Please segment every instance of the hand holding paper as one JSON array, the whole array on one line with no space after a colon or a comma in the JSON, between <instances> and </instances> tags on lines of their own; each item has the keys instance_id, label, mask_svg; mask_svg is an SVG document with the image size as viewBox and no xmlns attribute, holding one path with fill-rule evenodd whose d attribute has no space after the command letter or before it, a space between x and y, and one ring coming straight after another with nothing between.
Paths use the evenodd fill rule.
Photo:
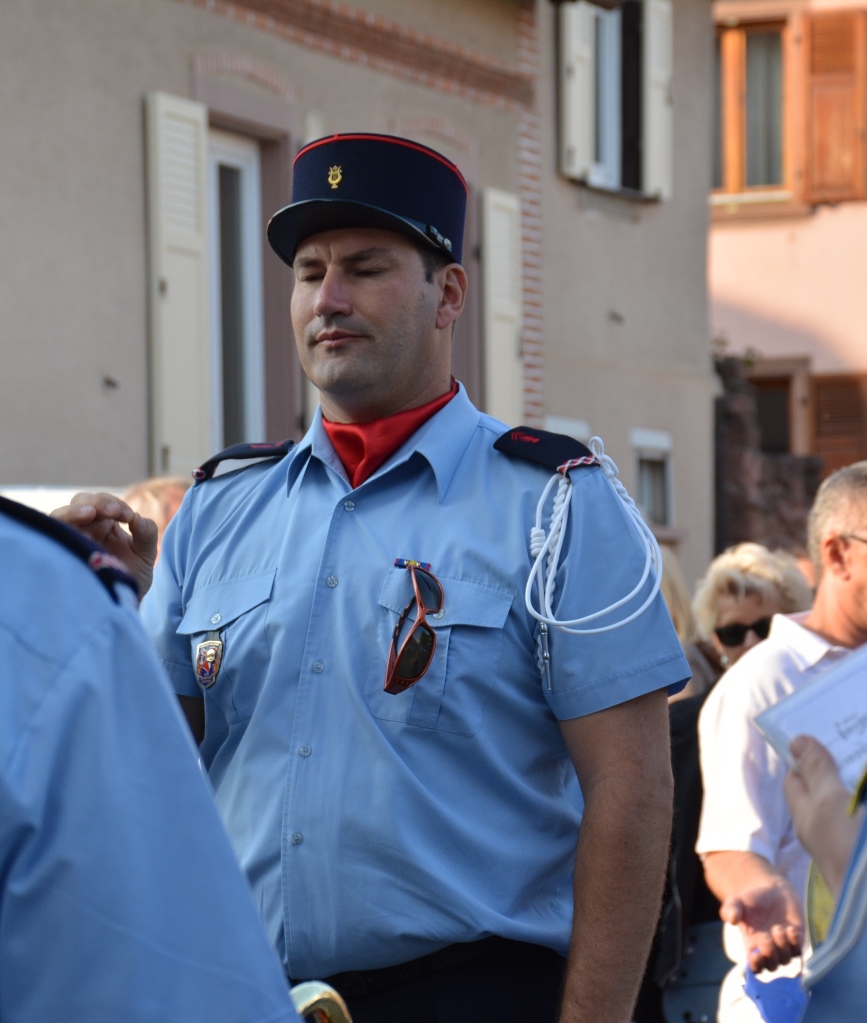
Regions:
<instances>
[{"instance_id":1,"label":"hand holding paper","mask_svg":"<svg viewBox=\"0 0 867 1023\"><path fill-rule=\"evenodd\" d=\"M836 764L844 785L850 790L854 790L861 778L867 765L867 644L848 655L817 678L756 717L753 721L765 738L791 769L797 767L789 747L797 736L806 735L818 740L829 752Z\"/></svg>"}]
</instances>

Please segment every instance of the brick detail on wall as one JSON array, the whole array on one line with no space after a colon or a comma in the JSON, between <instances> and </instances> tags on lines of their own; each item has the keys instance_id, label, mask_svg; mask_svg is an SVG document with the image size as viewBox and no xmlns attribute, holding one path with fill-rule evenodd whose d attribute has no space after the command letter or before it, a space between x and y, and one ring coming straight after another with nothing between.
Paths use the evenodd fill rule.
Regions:
<instances>
[{"instance_id":1,"label":"brick detail on wall","mask_svg":"<svg viewBox=\"0 0 867 1023\"><path fill-rule=\"evenodd\" d=\"M542 258L541 135L539 114L533 109L525 109L520 114L518 165L521 206L522 284L522 344L524 371L524 400L525 420L528 425L542 426L544 422L543 317ZM539 44L534 0L522 0L518 20L518 68L535 82L539 73Z\"/></svg>"},{"instance_id":2,"label":"brick detail on wall","mask_svg":"<svg viewBox=\"0 0 867 1023\"><path fill-rule=\"evenodd\" d=\"M389 125L389 131L397 135L407 137L415 137L420 134L431 136L442 139L457 149L468 154L478 155L479 149L478 140L466 132L461 131L451 122L439 116L422 115L397 118L392 120Z\"/></svg>"},{"instance_id":3,"label":"brick detail on wall","mask_svg":"<svg viewBox=\"0 0 867 1023\"><path fill-rule=\"evenodd\" d=\"M214 53L194 55L192 62L193 72L210 76L228 75L241 77L253 82L282 99L296 104L301 102L301 93L291 80L269 65L250 56L239 54Z\"/></svg>"},{"instance_id":4,"label":"brick detail on wall","mask_svg":"<svg viewBox=\"0 0 867 1023\"><path fill-rule=\"evenodd\" d=\"M206 9L314 49L431 87L509 109L529 106L533 103L534 79L526 70L527 63L519 57L517 69L480 52L405 26L391 20L333 0L178 0L184 4Z\"/></svg>"}]
</instances>

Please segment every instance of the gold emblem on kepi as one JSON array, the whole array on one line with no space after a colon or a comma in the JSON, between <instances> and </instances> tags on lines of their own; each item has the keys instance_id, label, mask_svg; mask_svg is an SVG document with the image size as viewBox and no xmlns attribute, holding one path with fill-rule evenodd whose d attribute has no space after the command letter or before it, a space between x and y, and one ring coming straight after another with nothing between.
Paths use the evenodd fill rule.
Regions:
<instances>
[{"instance_id":1,"label":"gold emblem on kepi","mask_svg":"<svg viewBox=\"0 0 867 1023\"><path fill-rule=\"evenodd\" d=\"M329 168L328 177L327 179L332 189L337 189L342 179L342 167L336 165Z\"/></svg>"},{"instance_id":2,"label":"gold emblem on kepi","mask_svg":"<svg viewBox=\"0 0 867 1023\"><path fill-rule=\"evenodd\" d=\"M223 652L223 642L217 639L209 639L197 645L195 669L198 681L202 688L209 688L215 683L220 669Z\"/></svg>"}]
</instances>

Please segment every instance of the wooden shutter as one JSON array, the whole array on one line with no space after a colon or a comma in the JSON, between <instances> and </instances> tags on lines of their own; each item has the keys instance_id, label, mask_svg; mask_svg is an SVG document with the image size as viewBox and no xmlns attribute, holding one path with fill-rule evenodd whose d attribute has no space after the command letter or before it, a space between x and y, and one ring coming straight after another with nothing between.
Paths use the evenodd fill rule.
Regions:
<instances>
[{"instance_id":1,"label":"wooden shutter","mask_svg":"<svg viewBox=\"0 0 867 1023\"><path fill-rule=\"evenodd\" d=\"M566 177L585 181L590 173L593 162L595 92L594 42L595 14L592 5L584 0L563 3L559 6L560 80L559 110L560 118L560 170Z\"/></svg>"},{"instance_id":2,"label":"wooden shutter","mask_svg":"<svg viewBox=\"0 0 867 1023\"><path fill-rule=\"evenodd\" d=\"M854 375L827 375L813 378L814 404L814 434L813 453L824 458L823 474L827 475L838 468L867 458L867 377Z\"/></svg>"},{"instance_id":3,"label":"wooden shutter","mask_svg":"<svg viewBox=\"0 0 867 1023\"><path fill-rule=\"evenodd\" d=\"M644 19L642 133L643 137L642 190L646 195L659 198L669 198L672 193L673 165L673 121L672 98L673 56L673 10L671 0L644 0L643 15Z\"/></svg>"},{"instance_id":4,"label":"wooden shutter","mask_svg":"<svg viewBox=\"0 0 867 1023\"><path fill-rule=\"evenodd\" d=\"M807 80L807 201L813 202L867 199L865 188L865 45L865 12L851 10L811 14L806 22L808 27Z\"/></svg>"},{"instance_id":5,"label":"wooden shutter","mask_svg":"<svg viewBox=\"0 0 867 1023\"><path fill-rule=\"evenodd\" d=\"M521 347L521 271L520 248L520 203L517 195L492 188L483 190L483 227L482 260L484 336L484 377L485 411L509 424L519 424L523 419L523 361Z\"/></svg>"},{"instance_id":6,"label":"wooden shutter","mask_svg":"<svg viewBox=\"0 0 867 1023\"><path fill-rule=\"evenodd\" d=\"M209 303L207 186L207 108L202 104L155 91L145 96L148 196L152 471L158 474L186 475L212 453L213 360L209 332Z\"/></svg>"}]
</instances>

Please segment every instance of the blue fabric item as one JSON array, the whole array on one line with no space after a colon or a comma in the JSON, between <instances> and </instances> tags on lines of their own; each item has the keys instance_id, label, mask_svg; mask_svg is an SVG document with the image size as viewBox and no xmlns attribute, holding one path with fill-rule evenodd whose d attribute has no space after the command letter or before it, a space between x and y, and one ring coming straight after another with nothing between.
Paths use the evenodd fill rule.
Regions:
<instances>
[{"instance_id":1,"label":"blue fabric item","mask_svg":"<svg viewBox=\"0 0 867 1023\"><path fill-rule=\"evenodd\" d=\"M809 997L802 987L799 977L779 977L767 982L759 981L755 973L748 968L745 975L744 991L756 1006L765 1023L801 1023Z\"/></svg>"},{"instance_id":2,"label":"blue fabric item","mask_svg":"<svg viewBox=\"0 0 867 1023\"><path fill-rule=\"evenodd\" d=\"M0 611L0 1020L18 1023L165 1023L168 1019L193 1023L288 1023L296 1021L280 966L268 944L167 680L141 628L130 589L116 585L117 601L87 564L43 530L0 514L0 562L3 568Z\"/></svg>"},{"instance_id":3,"label":"blue fabric item","mask_svg":"<svg viewBox=\"0 0 867 1023\"><path fill-rule=\"evenodd\" d=\"M143 617L180 694L200 694L194 669L196 647L211 630L220 630L224 656L216 683L205 693L206 735L201 749L225 820L272 939L294 978L403 963L449 944L495 934L567 951L571 923L573 859L583 800L556 719L587 715L659 688L680 689L690 673L661 597L636 621L619 631L590 637L551 633L552 689L547 691L535 662L535 623L524 608L523 591L530 569L529 532L549 471L492 449L504 425L476 411L462 389L368 480L352 491L318 416L307 436L284 460L220 476L190 492L166 534L153 588L143 604ZM568 546L557 582L559 615L570 618L606 606L631 590L641 575L645 555L623 504L599 468L576 469ZM415 686L398 696L382 692L392 628L413 595L410 574L394 566L395 557L428 562L445 590L441 618L427 616L438 637L431 668Z\"/></svg>"},{"instance_id":4,"label":"blue fabric item","mask_svg":"<svg viewBox=\"0 0 867 1023\"><path fill-rule=\"evenodd\" d=\"M313 235L338 228L363 227L398 231L444 252L457 262L461 261L468 188L458 168L445 157L420 143L393 136L365 133L350 133L330 136L311 142L298 153L293 166L292 203L274 215L267 228L268 241L282 260L291 265L300 242Z\"/></svg>"},{"instance_id":5,"label":"blue fabric item","mask_svg":"<svg viewBox=\"0 0 867 1023\"><path fill-rule=\"evenodd\" d=\"M863 912L864 892L863 887L864 859L867 854L867 817L865 817L855 846L828 939L819 949L824 953L833 953L832 942L835 946L842 940L852 947L837 959L839 953L834 952L835 963L827 973L810 986L810 1002L803 1023L862 1023L867 1005L867 917ZM845 904L853 901L862 904L862 911L847 923L846 934L840 933L838 916Z\"/></svg>"}]
</instances>

